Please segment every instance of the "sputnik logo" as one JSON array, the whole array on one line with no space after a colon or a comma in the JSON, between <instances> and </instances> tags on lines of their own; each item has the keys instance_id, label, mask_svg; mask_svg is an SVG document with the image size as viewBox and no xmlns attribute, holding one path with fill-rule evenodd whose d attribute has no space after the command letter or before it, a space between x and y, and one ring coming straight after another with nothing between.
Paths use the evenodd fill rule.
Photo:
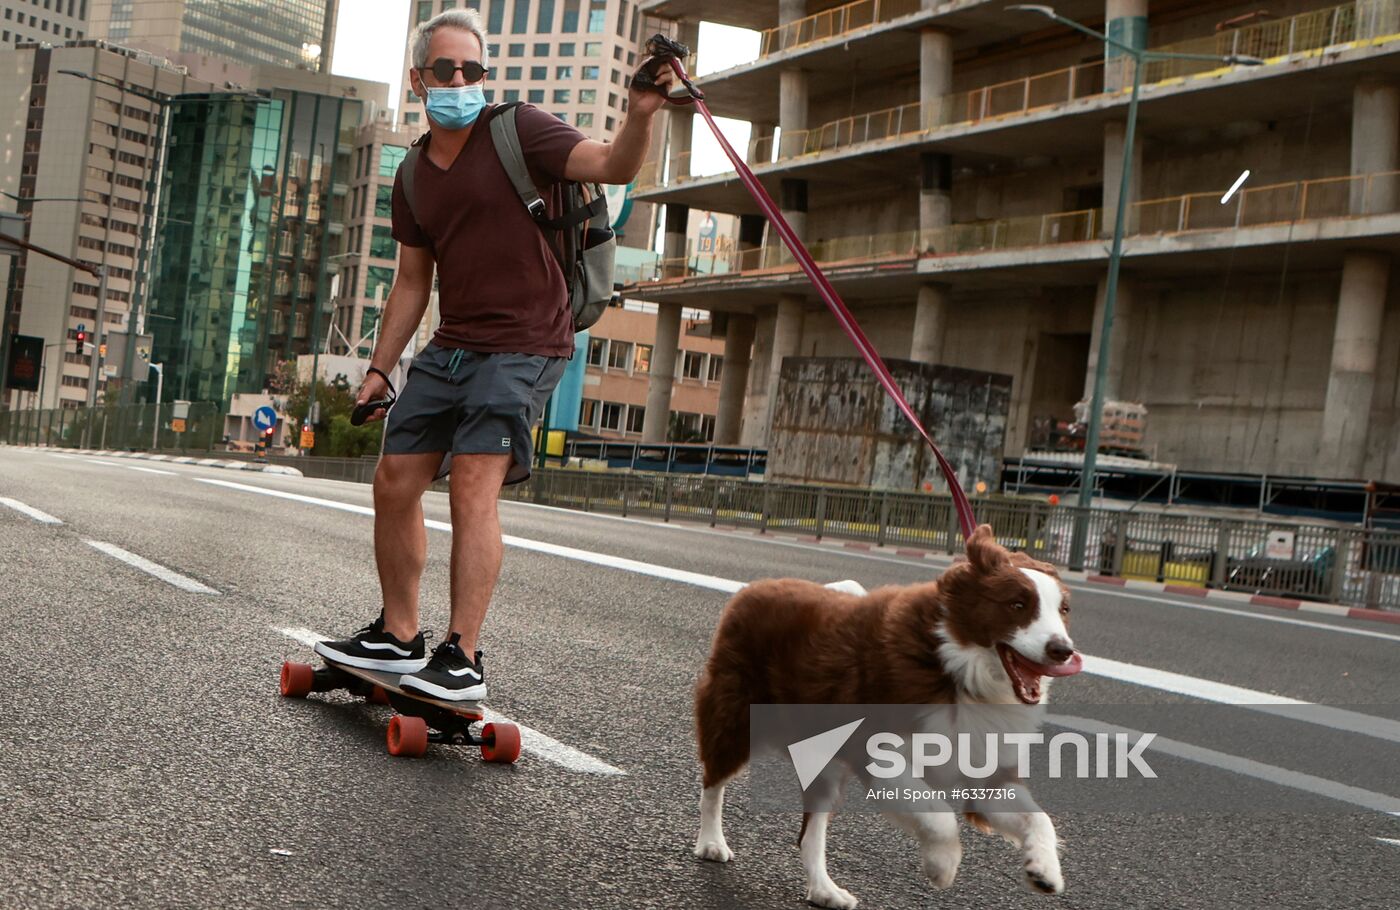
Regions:
<instances>
[{"instance_id":1,"label":"sputnik logo","mask_svg":"<svg viewBox=\"0 0 1400 910\"><path fill-rule=\"evenodd\" d=\"M797 773L803 791L817 778L866 718L862 718L791 744L787 747Z\"/></svg>"}]
</instances>

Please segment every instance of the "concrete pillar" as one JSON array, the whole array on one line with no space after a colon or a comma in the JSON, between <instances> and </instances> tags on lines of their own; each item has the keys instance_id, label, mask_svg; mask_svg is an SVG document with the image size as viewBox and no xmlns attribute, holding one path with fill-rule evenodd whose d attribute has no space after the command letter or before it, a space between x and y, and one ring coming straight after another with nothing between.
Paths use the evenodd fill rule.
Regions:
<instances>
[{"instance_id":1,"label":"concrete pillar","mask_svg":"<svg viewBox=\"0 0 1400 910\"><path fill-rule=\"evenodd\" d=\"M806 224L808 208L807 180L783 178L780 184L780 211L799 239L806 240Z\"/></svg>"},{"instance_id":2,"label":"concrete pillar","mask_svg":"<svg viewBox=\"0 0 1400 910\"><path fill-rule=\"evenodd\" d=\"M936 153L921 153L921 178L919 204L920 249L933 252L939 245L941 230L952 223L952 200L951 196L952 164L950 155Z\"/></svg>"},{"instance_id":3,"label":"concrete pillar","mask_svg":"<svg viewBox=\"0 0 1400 910\"><path fill-rule=\"evenodd\" d=\"M1134 285L1128 278L1120 274L1114 312L1114 320L1111 332L1111 342L1108 348L1108 370L1105 382L1105 400L1120 398L1126 345L1134 312ZM1098 283L1092 327L1091 343L1087 363L1083 398L1089 401L1092 397L1100 347L1103 312L1106 301L1107 279L1105 275Z\"/></svg>"},{"instance_id":4,"label":"concrete pillar","mask_svg":"<svg viewBox=\"0 0 1400 910\"><path fill-rule=\"evenodd\" d=\"M755 321L752 315L729 313L726 331L714 441L715 445L736 445L740 442L751 355L755 332Z\"/></svg>"},{"instance_id":5,"label":"concrete pillar","mask_svg":"<svg viewBox=\"0 0 1400 910\"><path fill-rule=\"evenodd\" d=\"M755 312L755 330L749 372L749 385L739 444L748 447L763 447L767 442L767 427L765 421L767 413L768 386L776 321L776 307L768 307Z\"/></svg>"},{"instance_id":6,"label":"concrete pillar","mask_svg":"<svg viewBox=\"0 0 1400 910\"><path fill-rule=\"evenodd\" d=\"M676 303L659 303L649 378L647 401L643 425L643 442L658 443L667 441L672 388L676 371L682 310L681 305Z\"/></svg>"},{"instance_id":7,"label":"concrete pillar","mask_svg":"<svg viewBox=\"0 0 1400 910\"><path fill-rule=\"evenodd\" d=\"M1104 125L1103 168L1103 217L1101 223L1101 236L1107 237L1113 234L1122 177L1124 142L1126 138L1126 123L1122 121L1110 121ZM1131 231L1137 222L1133 215L1132 205L1141 198L1142 154L1143 141L1140 133L1134 143L1129 187L1126 231Z\"/></svg>"},{"instance_id":8,"label":"concrete pillar","mask_svg":"<svg viewBox=\"0 0 1400 910\"><path fill-rule=\"evenodd\" d=\"M770 357L766 407L763 429L765 446L771 444L773 416L776 410L783 358L799 354L803 314L802 297L795 295L782 295L779 300Z\"/></svg>"},{"instance_id":9,"label":"concrete pillar","mask_svg":"<svg viewBox=\"0 0 1400 910\"><path fill-rule=\"evenodd\" d=\"M1354 90L1351 159L1351 172L1354 176L1387 174L1351 182L1351 214L1371 214L1395 212L1400 205L1400 180L1392 173L1400 169L1400 85L1363 80Z\"/></svg>"},{"instance_id":10,"label":"concrete pillar","mask_svg":"<svg viewBox=\"0 0 1400 910\"><path fill-rule=\"evenodd\" d=\"M949 301L948 289L943 285L926 284L919 287L913 326L909 359L921 363L939 363L942 352L943 343L947 328Z\"/></svg>"},{"instance_id":11,"label":"concrete pillar","mask_svg":"<svg viewBox=\"0 0 1400 910\"><path fill-rule=\"evenodd\" d=\"M677 277L686 275L687 239L686 233L690 208L685 204L669 203L665 205L665 228L663 238L663 277Z\"/></svg>"},{"instance_id":12,"label":"concrete pillar","mask_svg":"<svg viewBox=\"0 0 1400 910\"><path fill-rule=\"evenodd\" d=\"M937 127L941 121L941 99L952 93L952 75L953 55L952 38L949 33L934 28L926 28L921 31L920 62L920 99L922 111L922 124L925 130Z\"/></svg>"},{"instance_id":13,"label":"concrete pillar","mask_svg":"<svg viewBox=\"0 0 1400 910\"><path fill-rule=\"evenodd\" d=\"M1351 252L1345 257L1335 328L1330 371L1323 421L1319 466L1328 476L1361 480L1365 465L1366 447L1388 282L1389 258L1385 253Z\"/></svg>"},{"instance_id":14,"label":"concrete pillar","mask_svg":"<svg viewBox=\"0 0 1400 910\"><path fill-rule=\"evenodd\" d=\"M1148 0L1105 0L1105 19L1107 35L1123 44L1139 49L1147 47L1148 29ZM1130 86L1133 78L1132 60L1115 47L1105 44L1105 88L1110 91Z\"/></svg>"},{"instance_id":15,"label":"concrete pillar","mask_svg":"<svg viewBox=\"0 0 1400 910\"><path fill-rule=\"evenodd\" d=\"M807 75L805 71L793 68L780 71L779 124L781 129L779 157L784 158L801 154L805 147L808 124L809 100Z\"/></svg>"}]
</instances>

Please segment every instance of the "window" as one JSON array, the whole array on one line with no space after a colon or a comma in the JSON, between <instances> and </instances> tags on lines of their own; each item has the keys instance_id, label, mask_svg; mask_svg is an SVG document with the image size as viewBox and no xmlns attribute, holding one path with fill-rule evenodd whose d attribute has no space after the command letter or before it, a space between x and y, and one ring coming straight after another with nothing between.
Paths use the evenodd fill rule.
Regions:
<instances>
[{"instance_id":1,"label":"window","mask_svg":"<svg viewBox=\"0 0 1400 910\"><path fill-rule=\"evenodd\" d=\"M653 346L644 344L636 344L633 365L633 371L636 373L649 373Z\"/></svg>"},{"instance_id":2,"label":"window","mask_svg":"<svg viewBox=\"0 0 1400 910\"><path fill-rule=\"evenodd\" d=\"M515 0L511 31L515 34L521 34L528 31L528 20L530 8L530 0Z\"/></svg>"},{"instance_id":3,"label":"window","mask_svg":"<svg viewBox=\"0 0 1400 910\"><path fill-rule=\"evenodd\" d=\"M582 399L579 420L580 427L597 428L601 402L593 399Z\"/></svg>"},{"instance_id":4,"label":"window","mask_svg":"<svg viewBox=\"0 0 1400 910\"><path fill-rule=\"evenodd\" d=\"M553 28L555 5L555 0L540 0L539 8L536 21L536 32L543 34L551 32Z\"/></svg>"},{"instance_id":5,"label":"window","mask_svg":"<svg viewBox=\"0 0 1400 910\"><path fill-rule=\"evenodd\" d=\"M601 417L599 428L605 430L620 431L623 405L612 402L603 402L601 410Z\"/></svg>"},{"instance_id":6,"label":"window","mask_svg":"<svg viewBox=\"0 0 1400 910\"><path fill-rule=\"evenodd\" d=\"M627 432L636 433L642 433L645 417L645 407L639 406L629 406L627 416Z\"/></svg>"},{"instance_id":7,"label":"window","mask_svg":"<svg viewBox=\"0 0 1400 910\"><path fill-rule=\"evenodd\" d=\"M404 121L407 124L420 124L420 116L418 112L405 112ZM489 97L487 100L490 101Z\"/></svg>"},{"instance_id":8,"label":"window","mask_svg":"<svg viewBox=\"0 0 1400 910\"><path fill-rule=\"evenodd\" d=\"M374 212L374 217L388 219L392 217L392 195L393 189L392 185L384 184L376 187L376 200Z\"/></svg>"},{"instance_id":9,"label":"window","mask_svg":"<svg viewBox=\"0 0 1400 910\"><path fill-rule=\"evenodd\" d=\"M381 225L373 225L370 248L370 257L393 260L396 256L396 244L392 237L392 227Z\"/></svg>"},{"instance_id":10,"label":"window","mask_svg":"<svg viewBox=\"0 0 1400 910\"><path fill-rule=\"evenodd\" d=\"M518 44L512 44L508 45L508 56L512 58L519 58L525 56L525 46L522 42Z\"/></svg>"},{"instance_id":11,"label":"window","mask_svg":"<svg viewBox=\"0 0 1400 910\"><path fill-rule=\"evenodd\" d=\"M571 90L567 89L557 89L553 91L552 100L554 104L568 104L571 100Z\"/></svg>"},{"instance_id":12,"label":"window","mask_svg":"<svg viewBox=\"0 0 1400 910\"><path fill-rule=\"evenodd\" d=\"M549 43L536 43L534 46L534 55L537 57L548 57L551 52Z\"/></svg>"},{"instance_id":13,"label":"window","mask_svg":"<svg viewBox=\"0 0 1400 910\"><path fill-rule=\"evenodd\" d=\"M616 122L614 118L610 116L605 118L605 129L610 133L614 131L616 127Z\"/></svg>"},{"instance_id":14,"label":"window","mask_svg":"<svg viewBox=\"0 0 1400 910\"><path fill-rule=\"evenodd\" d=\"M394 278L394 268L379 266L368 266L366 272L365 296L374 300L379 300L382 287L383 299L387 300Z\"/></svg>"},{"instance_id":15,"label":"window","mask_svg":"<svg viewBox=\"0 0 1400 910\"><path fill-rule=\"evenodd\" d=\"M520 93L519 90L511 89L503 90L503 101L507 103L519 101L520 97Z\"/></svg>"},{"instance_id":16,"label":"window","mask_svg":"<svg viewBox=\"0 0 1400 910\"><path fill-rule=\"evenodd\" d=\"M490 9L488 15L488 27L487 29L490 34L497 35L501 33L504 23L505 6L508 0L491 0Z\"/></svg>"},{"instance_id":17,"label":"window","mask_svg":"<svg viewBox=\"0 0 1400 910\"><path fill-rule=\"evenodd\" d=\"M709 442L713 442L715 434L715 427L716 417L713 415L701 415L701 431L704 441Z\"/></svg>"},{"instance_id":18,"label":"window","mask_svg":"<svg viewBox=\"0 0 1400 910\"><path fill-rule=\"evenodd\" d=\"M495 99L495 93L494 89L484 89L483 94L484 100L488 103L493 103Z\"/></svg>"},{"instance_id":19,"label":"window","mask_svg":"<svg viewBox=\"0 0 1400 910\"><path fill-rule=\"evenodd\" d=\"M576 53L576 45L572 42L566 42L559 45L559 56L564 57L573 57Z\"/></svg>"},{"instance_id":20,"label":"window","mask_svg":"<svg viewBox=\"0 0 1400 910\"><path fill-rule=\"evenodd\" d=\"M494 59L500 56L500 47L498 43L491 43L488 48L490 57Z\"/></svg>"},{"instance_id":21,"label":"window","mask_svg":"<svg viewBox=\"0 0 1400 910\"><path fill-rule=\"evenodd\" d=\"M606 0L591 0L588 21L587 31L590 33L601 33L604 29L606 14Z\"/></svg>"},{"instance_id":22,"label":"window","mask_svg":"<svg viewBox=\"0 0 1400 910\"><path fill-rule=\"evenodd\" d=\"M618 94L609 91L608 98L608 106L612 108L617 108L618 104Z\"/></svg>"},{"instance_id":23,"label":"window","mask_svg":"<svg viewBox=\"0 0 1400 910\"><path fill-rule=\"evenodd\" d=\"M579 103L584 104L591 104L596 103L597 93L597 89L581 89L579 92Z\"/></svg>"},{"instance_id":24,"label":"window","mask_svg":"<svg viewBox=\"0 0 1400 910\"><path fill-rule=\"evenodd\" d=\"M600 76L600 71L598 66L583 66L581 72L582 78L586 80L597 80Z\"/></svg>"},{"instance_id":25,"label":"window","mask_svg":"<svg viewBox=\"0 0 1400 910\"><path fill-rule=\"evenodd\" d=\"M385 144L381 149L379 168L379 177L394 177L400 164L406 155L407 147L401 147Z\"/></svg>"},{"instance_id":26,"label":"window","mask_svg":"<svg viewBox=\"0 0 1400 910\"><path fill-rule=\"evenodd\" d=\"M548 79L548 70L547 66L532 66L530 72L530 79L537 81L542 81Z\"/></svg>"},{"instance_id":27,"label":"window","mask_svg":"<svg viewBox=\"0 0 1400 910\"><path fill-rule=\"evenodd\" d=\"M506 80L520 80L522 77L522 67L518 66L508 66L505 70L505 76Z\"/></svg>"},{"instance_id":28,"label":"window","mask_svg":"<svg viewBox=\"0 0 1400 910\"><path fill-rule=\"evenodd\" d=\"M568 117L567 113L563 112L554 112L553 115L560 121L564 123L568 123Z\"/></svg>"},{"instance_id":29,"label":"window","mask_svg":"<svg viewBox=\"0 0 1400 910\"><path fill-rule=\"evenodd\" d=\"M682 378L699 380L703 374L704 359L705 357L704 353L685 351L684 354L682 374Z\"/></svg>"},{"instance_id":30,"label":"window","mask_svg":"<svg viewBox=\"0 0 1400 910\"><path fill-rule=\"evenodd\" d=\"M539 104L544 102L545 92L542 88L537 90L529 90L527 94L527 100L533 104Z\"/></svg>"},{"instance_id":31,"label":"window","mask_svg":"<svg viewBox=\"0 0 1400 910\"><path fill-rule=\"evenodd\" d=\"M415 24L420 24L430 19L433 15L433 5L432 0L419 0L417 7L417 11Z\"/></svg>"},{"instance_id":32,"label":"window","mask_svg":"<svg viewBox=\"0 0 1400 910\"><path fill-rule=\"evenodd\" d=\"M614 53L613 55L615 60L620 61L623 59L623 48L619 45L614 45Z\"/></svg>"},{"instance_id":33,"label":"window","mask_svg":"<svg viewBox=\"0 0 1400 910\"><path fill-rule=\"evenodd\" d=\"M708 381L713 382L720 380L722 373L723 356L719 355L710 354L707 376Z\"/></svg>"},{"instance_id":34,"label":"window","mask_svg":"<svg viewBox=\"0 0 1400 910\"><path fill-rule=\"evenodd\" d=\"M584 57L597 57L601 56L601 42L586 42L584 45Z\"/></svg>"},{"instance_id":35,"label":"window","mask_svg":"<svg viewBox=\"0 0 1400 910\"><path fill-rule=\"evenodd\" d=\"M601 367L605 359L608 340L603 338L591 337L589 340L589 346L586 363L589 366L594 366Z\"/></svg>"},{"instance_id":36,"label":"window","mask_svg":"<svg viewBox=\"0 0 1400 910\"><path fill-rule=\"evenodd\" d=\"M591 128L594 124L594 115L590 112L582 112L575 115L575 125L580 128Z\"/></svg>"},{"instance_id":37,"label":"window","mask_svg":"<svg viewBox=\"0 0 1400 910\"><path fill-rule=\"evenodd\" d=\"M580 0L565 0L561 31L568 33L577 32L579 23L579 13Z\"/></svg>"},{"instance_id":38,"label":"window","mask_svg":"<svg viewBox=\"0 0 1400 910\"><path fill-rule=\"evenodd\" d=\"M630 365L632 354L633 344L629 342L614 341L609 347L608 362L608 367L612 369L626 370Z\"/></svg>"},{"instance_id":39,"label":"window","mask_svg":"<svg viewBox=\"0 0 1400 910\"><path fill-rule=\"evenodd\" d=\"M562 81L573 80L573 66L556 66L556 79Z\"/></svg>"}]
</instances>

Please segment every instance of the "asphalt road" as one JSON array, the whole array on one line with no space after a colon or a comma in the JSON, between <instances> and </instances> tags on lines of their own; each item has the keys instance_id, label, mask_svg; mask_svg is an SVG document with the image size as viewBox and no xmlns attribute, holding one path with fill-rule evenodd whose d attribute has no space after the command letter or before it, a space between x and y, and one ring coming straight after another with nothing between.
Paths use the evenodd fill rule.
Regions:
<instances>
[{"instance_id":1,"label":"asphalt road","mask_svg":"<svg viewBox=\"0 0 1400 910\"><path fill-rule=\"evenodd\" d=\"M512 541L483 639L494 710L540 733L515 766L486 765L475 752L434 746L423 760L393 759L383 749L388 711L338 693L297 701L277 695L277 668L285 658L312 661L307 636L348 633L378 612L368 486L0 446L0 645L17 671L0 699L0 907L804 907L795 815L750 811L744 779L730 790L725 829L737 859L724 867L692 858L698 788L689 698L729 583L782 575L876 586L925 580L934 568L908 559L504 503L503 528ZM1179 759L1168 771L1252 795L1260 812L1185 812L1166 799L1155 813L1055 812L1068 891L1049 899L1022 890L1017 855L1008 844L965 829L963 870L951 891L935 892L920 875L913 842L876 815L838 815L829 833L831 875L870 907L1393 907L1400 890L1400 821L1366 803L1399 796L1400 627L1242 607L1215 607L1168 596L1075 588L1073 632L1091 671L1056 684L1054 710L1090 717L1100 705L1167 705L1200 700L1237 703L1234 736L1184 722L1171 736L1231 760ZM425 626L445 627L449 533L434 528L423 592ZM1329 707L1315 723L1279 717L1247 705L1280 696ZM1259 763L1312 775L1286 787L1250 775ZM177 574L164 578L111 556L113 546ZM445 496L427 495L428 519L449 521ZM1358 714L1375 719L1376 729L1338 731ZM41 511L62 523L47 523L15 506Z\"/></svg>"}]
</instances>

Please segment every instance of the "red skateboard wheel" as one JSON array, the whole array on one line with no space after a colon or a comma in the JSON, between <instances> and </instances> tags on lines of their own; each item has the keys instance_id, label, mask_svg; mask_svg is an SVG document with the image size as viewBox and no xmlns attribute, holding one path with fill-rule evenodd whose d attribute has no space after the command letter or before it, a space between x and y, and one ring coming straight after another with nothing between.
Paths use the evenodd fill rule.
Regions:
<instances>
[{"instance_id":1,"label":"red skateboard wheel","mask_svg":"<svg viewBox=\"0 0 1400 910\"><path fill-rule=\"evenodd\" d=\"M426 751L428 743L428 730L426 722L420 718L396 714L390 721L387 733L387 747L391 755L403 757L421 757Z\"/></svg>"},{"instance_id":2,"label":"red skateboard wheel","mask_svg":"<svg viewBox=\"0 0 1400 910\"><path fill-rule=\"evenodd\" d=\"M382 687L374 686L365 701L373 704L386 705L390 704L387 692Z\"/></svg>"},{"instance_id":3,"label":"red skateboard wheel","mask_svg":"<svg viewBox=\"0 0 1400 910\"><path fill-rule=\"evenodd\" d=\"M484 742L481 749L484 760L489 762L512 763L518 759L521 749L521 738L519 728L512 723L488 723L483 726L481 733Z\"/></svg>"},{"instance_id":4,"label":"red skateboard wheel","mask_svg":"<svg viewBox=\"0 0 1400 910\"><path fill-rule=\"evenodd\" d=\"M280 691L283 697L303 698L312 691L314 679L314 668L310 665L288 661L281 666L280 681Z\"/></svg>"}]
</instances>

